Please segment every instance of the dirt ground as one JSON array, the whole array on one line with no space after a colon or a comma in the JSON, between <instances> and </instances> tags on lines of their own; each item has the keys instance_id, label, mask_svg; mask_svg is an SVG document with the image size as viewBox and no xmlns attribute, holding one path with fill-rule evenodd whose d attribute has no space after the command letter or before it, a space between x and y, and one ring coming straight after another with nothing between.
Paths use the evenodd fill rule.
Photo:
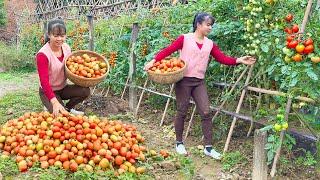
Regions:
<instances>
[{"instance_id":1,"label":"dirt ground","mask_svg":"<svg viewBox=\"0 0 320 180\"><path fill-rule=\"evenodd\" d=\"M121 99L117 96L110 94L106 97L97 92L86 101L79 108L89 114L93 113L102 116L106 116L123 114L132 118L127 118L127 121L136 125L140 130L146 139L146 147L159 149L163 148L174 152L174 146L175 138L173 125L172 121L173 117L167 117L165 121L164 126L160 127L160 118L161 120L163 110L156 110L146 105L142 105L138 113L138 120L128 113L129 106L127 101ZM251 179L252 164L253 158L253 136L246 138L247 130L249 129L248 124L239 122L234 132L229 148L229 152L240 151L245 157L246 161L235 165L230 171L224 171L222 167L224 165L219 161L213 160L207 157L204 157L201 152L195 150L197 146L202 144L201 137L189 136L185 142L187 149L190 154L189 156L193 161L195 165L195 177L192 179ZM319 179L320 175L315 172L315 167L305 168L293 165L289 167L283 167L290 172L281 172L280 179ZM172 179L172 176L179 180L179 174L175 171L169 171L170 173L164 171L154 171L155 177L159 177L156 179ZM225 136L224 138L215 142L214 147L221 151L223 148L225 141Z\"/></svg>"},{"instance_id":2,"label":"dirt ground","mask_svg":"<svg viewBox=\"0 0 320 180\"><path fill-rule=\"evenodd\" d=\"M13 81L9 79L0 80L0 98L6 94L7 93L16 91L21 90L29 90L37 87L35 86L37 83L38 79L37 74L30 74L26 76L22 79L18 81L20 82Z\"/></svg>"},{"instance_id":3,"label":"dirt ground","mask_svg":"<svg viewBox=\"0 0 320 180\"><path fill-rule=\"evenodd\" d=\"M136 118L129 111L129 106L127 101L122 99L117 95L110 93L106 97L97 91L82 104L77 109L85 111L87 115L94 114L103 117L108 117L121 120L136 125L146 140L146 147L157 150L164 149L174 152L175 135L172 121L173 115L166 116L164 126L159 126L164 108L156 109L147 104L142 103ZM223 163L204 156L201 150L196 147L202 144L200 130L200 135L195 133L199 124L193 124L190 136L189 135L185 142L190 157L194 164L195 175L193 179L205 180L218 179L251 179L253 151L253 135L247 138L246 135L248 128L248 124L238 121L236 128L229 147L229 152L239 151L245 158L244 162L237 163L234 167L227 171L223 170ZM308 167L303 167L293 164L293 160L286 164L278 164L280 175L276 179L319 179L320 177L317 173L314 166ZM9 81L11 80L1 81L0 92L0 97L4 95L8 92L13 92L17 90L28 90L37 88L37 73L32 73L22 78L19 82ZM158 179L186 179L181 174L176 167L169 163L165 165L153 163L151 173ZM225 142L226 135L224 133L221 138L217 138L214 143L214 147L221 152ZM222 128L215 123L213 128L218 131ZM288 154L288 160L294 159L292 154ZM227 120L228 126L230 126L230 122ZM200 121L197 118L195 122ZM184 124L187 126L187 122ZM285 151L283 154L287 154Z\"/></svg>"},{"instance_id":4,"label":"dirt ground","mask_svg":"<svg viewBox=\"0 0 320 180\"><path fill-rule=\"evenodd\" d=\"M134 120L132 116L128 115L128 122L135 124L142 133L146 140L147 147L154 149L166 149L174 153L174 146L175 138L173 126L171 122L166 122L164 126L160 127L160 118L163 112L155 110L148 111L148 107L141 107L138 120ZM129 105L128 105L127 101L121 99L113 95L109 94L108 98L100 95L94 95L82 105L79 108L89 114L94 112L100 116L106 116L122 114L128 114ZM191 157L195 164L195 179L229 179L233 179L233 176L240 177L240 174L226 174L221 171L221 163L217 161L211 159L207 157L203 157L199 154L190 153L189 157ZM161 169L157 169L153 172L158 179L180 179L178 174L175 170L177 169ZM186 142L187 150L195 147L202 144L200 139L189 138ZM248 177L243 176L241 179L247 179Z\"/></svg>"}]
</instances>

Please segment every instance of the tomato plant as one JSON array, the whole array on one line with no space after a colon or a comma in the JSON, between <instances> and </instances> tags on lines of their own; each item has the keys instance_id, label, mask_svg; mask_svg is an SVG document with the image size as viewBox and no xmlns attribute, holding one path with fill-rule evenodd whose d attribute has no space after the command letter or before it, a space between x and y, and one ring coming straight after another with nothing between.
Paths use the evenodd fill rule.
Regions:
<instances>
[{"instance_id":1,"label":"tomato plant","mask_svg":"<svg viewBox=\"0 0 320 180\"><path fill-rule=\"evenodd\" d=\"M192 32L192 22L195 14L200 11L208 12L214 16L216 21L209 36L220 48L226 55L237 57L245 55L255 55L258 60L255 66L255 74L254 85L269 89L272 81L276 82L277 90L286 92L295 87L302 88L302 93L314 98L320 96L320 83L316 83L319 79L318 75L320 70L316 64L319 60L319 40L314 37L319 37L319 10L313 8L303 36L299 39L297 35L302 21L307 3L301 0L280 1L276 0L248 0L244 1L228 0L201 0L194 2L190 2L186 5L176 5L171 7L147 9L141 8L129 15L124 15L95 21L94 28L95 50L105 56L113 66L105 83L111 85L117 93L124 87L119 83L126 83L129 67L131 30L133 22L137 22L139 26L139 32L137 42L133 45L134 52L137 58L136 65L136 74L137 82L141 82L146 75L143 69L144 64L152 59L156 52L168 45L181 34ZM74 49L88 49L88 28L85 19L78 21L67 21L68 36L67 43L71 45ZM245 67L241 66L234 68L222 66L218 63L212 62L208 66L207 81L233 81ZM21 44L34 53L41 47L41 25L36 25L34 33L29 33L29 28L23 28ZM274 11L274 9L282 9L282 11ZM172 55L177 57L178 53Z\"/></svg>"}]
</instances>

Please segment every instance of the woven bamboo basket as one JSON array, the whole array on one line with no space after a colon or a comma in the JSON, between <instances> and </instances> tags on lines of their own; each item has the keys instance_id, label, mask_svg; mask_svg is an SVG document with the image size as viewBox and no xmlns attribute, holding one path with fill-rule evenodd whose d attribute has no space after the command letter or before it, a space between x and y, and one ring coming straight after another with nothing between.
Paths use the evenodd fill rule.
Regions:
<instances>
[{"instance_id":1,"label":"woven bamboo basket","mask_svg":"<svg viewBox=\"0 0 320 180\"><path fill-rule=\"evenodd\" d=\"M184 61L183 61L185 65L184 67L174 72L169 72L165 74L161 73L157 73L152 71L148 71L148 73L149 79L157 83L162 84L170 84L175 83L179 81L184 77L184 73L186 69L187 65L188 64Z\"/></svg>"},{"instance_id":2,"label":"woven bamboo basket","mask_svg":"<svg viewBox=\"0 0 320 180\"><path fill-rule=\"evenodd\" d=\"M78 51L74 51L67 59L72 56L82 56L83 54L87 54L91 57L97 57L98 60L106 63L107 64L107 68L106 73L101 76L97 78L86 78L78 76L74 74L68 69L66 64L67 60L65 62L65 73L67 78L72 82L77 85L84 87L92 87L98 84L104 80L108 74L109 72L110 66L108 62L104 57L97 53L92 51L86 50L80 50Z\"/></svg>"}]
</instances>

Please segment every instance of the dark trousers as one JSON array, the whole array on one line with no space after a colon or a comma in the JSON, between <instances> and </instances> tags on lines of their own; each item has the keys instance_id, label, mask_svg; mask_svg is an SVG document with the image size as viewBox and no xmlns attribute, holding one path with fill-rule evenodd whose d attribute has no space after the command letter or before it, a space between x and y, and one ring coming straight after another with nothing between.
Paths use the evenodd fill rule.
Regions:
<instances>
[{"instance_id":1,"label":"dark trousers","mask_svg":"<svg viewBox=\"0 0 320 180\"><path fill-rule=\"evenodd\" d=\"M184 123L189 106L190 97L192 97L196 104L199 115L200 114L202 121L202 129L204 136L204 141L205 145L212 145L212 123L210 115L209 100L207 91L204 79L200 79L191 77L184 77L181 81L177 82L175 88L177 107L177 114L176 118L174 122L176 135L176 141L182 141L182 137L184 128Z\"/></svg>"},{"instance_id":2,"label":"dark trousers","mask_svg":"<svg viewBox=\"0 0 320 180\"><path fill-rule=\"evenodd\" d=\"M87 98L90 94L90 89L85 87L81 87L76 85L68 85L63 88L63 89L55 91L54 92L57 99L66 109L67 110L69 110L73 108L78 104ZM51 114L53 110L53 108L51 103L45 95L41 87L40 86L39 91L40 98L43 104L48 110ZM65 105L62 100L69 100Z\"/></svg>"}]
</instances>

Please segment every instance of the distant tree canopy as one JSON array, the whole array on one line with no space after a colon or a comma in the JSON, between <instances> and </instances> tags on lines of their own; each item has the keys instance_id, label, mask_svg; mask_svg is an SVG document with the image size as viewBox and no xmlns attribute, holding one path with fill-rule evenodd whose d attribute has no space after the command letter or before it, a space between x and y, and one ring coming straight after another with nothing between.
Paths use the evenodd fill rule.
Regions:
<instances>
[{"instance_id":1,"label":"distant tree canopy","mask_svg":"<svg viewBox=\"0 0 320 180\"><path fill-rule=\"evenodd\" d=\"M4 26L6 23L6 11L4 5L4 0L0 0L0 26Z\"/></svg>"}]
</instances>

